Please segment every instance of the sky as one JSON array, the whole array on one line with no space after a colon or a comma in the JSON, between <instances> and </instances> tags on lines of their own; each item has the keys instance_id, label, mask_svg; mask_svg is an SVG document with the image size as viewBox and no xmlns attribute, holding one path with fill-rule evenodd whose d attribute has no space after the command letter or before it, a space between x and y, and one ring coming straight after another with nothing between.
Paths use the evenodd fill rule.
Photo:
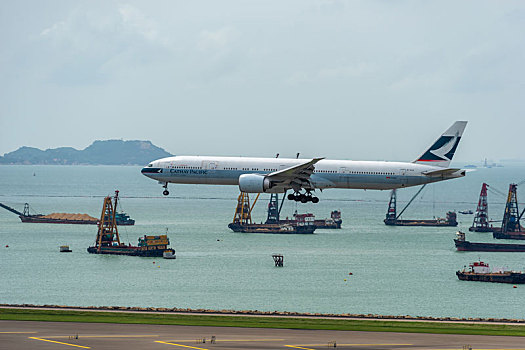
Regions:
<instances>
[{"instance_id":1,"label":"sky","mask_svg":"<svg viewBox=\"0 0 525 350\"><path fill-rule=\"evenodd\" d=\"M98 139L148 140L176 155L284 156L323 157L334 159L413 161L456 120L470 121L454 158L464 162L507 159L524 159L525 111L525 1L374 1L304 0L174 1L20 1L0 1L0 156L24 145L44 149L68 146L82 150Z\"/></svg>"}]
</instances>

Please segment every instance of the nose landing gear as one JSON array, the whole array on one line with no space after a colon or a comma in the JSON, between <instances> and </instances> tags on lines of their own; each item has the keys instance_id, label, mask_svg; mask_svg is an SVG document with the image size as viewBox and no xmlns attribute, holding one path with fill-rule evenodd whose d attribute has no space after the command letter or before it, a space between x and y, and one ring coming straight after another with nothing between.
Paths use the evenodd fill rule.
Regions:
<instances>
[{"instance_id":1,"label":"nose landing gear","mask_svg":"<svg viewBox=\"0 0 525 350\"><path fill-rule=\"evenodd\" d=\"M306 203L308 202L317 203L319 202L319 198L312 195L310 191L306 191L306 193L304 194L297 192L293 194L289 194L287 198L290 200L293 200L297 202Z\"/></svg>"}]
</instances>

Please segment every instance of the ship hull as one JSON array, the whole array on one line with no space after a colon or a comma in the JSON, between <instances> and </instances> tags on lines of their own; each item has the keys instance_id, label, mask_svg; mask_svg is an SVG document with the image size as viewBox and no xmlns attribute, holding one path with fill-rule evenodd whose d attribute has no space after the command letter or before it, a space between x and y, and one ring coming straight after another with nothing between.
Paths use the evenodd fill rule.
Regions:
<instances>
[{"instance_id":1,"label":"ship hull","mask_svg":"<svg viewBox=\"0 0 525 350\"><path fill-rule=\"evenodd\" d=\"M55 219L36 216L19 216L22 222L27 223L41 223L64 224L74 224L93 225L97 225L99 220L81 220L59 219ZM135 224L135 220L128 220L130 221L117 222L116 224L119 226L130 226Z\"/></svg>"},{"instance_id":2,"label":"ship hull","mask_svg":"<svg viewBox=\"0 0 525 350\"><path fill-rule=\"evenodd\" d=\"M98 220L76 220L60 219L56 219L46 218L35 216L19 216L22 222L27 223L41 223L64 224L75 224L92 225L96 225L98 222Z\"/></svg>"},{"instance_id":3,"label":"ship hull","mask_svg":"<svg viewBox=\"0 0 525 350\"><path fill-rule=\"evenodd\" d=\"M342 221L338 221L328 222L325 220L314 220L314 226L318 229L341 229L342 223ZM292 225L296 224L296 220L279 220L280 225L281 224L287 224Z\"/></svg>"},{"instance_id":4,"label":"ship hull","mask_svg":"<svg viewBox=\"0 0 525 350\"><path fill-rule=\"evenodd\" d=\"M460 241L456 239L454 240L457 251L472 251L495 252L525 252L525 244L512 244L490 243L480 243L465 241Z\"/></svg>"},{"instance_id":5,"label":"ship hull","mask_svg":"<svg viewBox=\"0 0 525 350\"><path fill-rule=\"evenodd\" d=\"M296 225L265 224L246 224L246 225L230 223L228 226L231 230L235 232L250 233L258 233L281 234L313 234L316 228L314 225L306 225L302 226Z\"/></svg>"},{"instance_id":6,"label":"ship hull","mask_svg":"<svg viewBox=\"0 0 525 350\"><path fill-rule=\"evenodd\" d=\"M454 221L449 221L427 220L389 220L385 219L384 221L385 225L392 226L439 226L454 227L458 225L458 223Z\"/></svg>"},{"instance_id":7,"label":"ship hull","mask_svg":"<svg viewBox=\"0 0 525 350\"><path fill-rule=\"evenodd\" d=\"M495 229L493 228L484 228L470 227L469 230L471 232L494 232Z\"/></svg>"},{"instance_id":8,"label":"ship hull","mask_svg":"<svg viewBox=\"0 0 525 350\"><path fill-rule=\"evenodd\" d=\"M114 246L112 247L100 247L100 250L95 247L91 247L87 248L88 253L95 254L123 255L133 256L152 257L162 257L165 250L168 248L165 246L161 248L149 249L140 249L143 247L125 246Z\"/></svg>"},{"instance_id":9,"label":"ship hull","mask_svg":"<svg viewBox=\"0 0 525 350\"><path fill-rule=\"evenodd\" d=\"M508 239L521 240L525 240L525 232L511 232L503 233L500 231L494 231L493 233L493 237L497 239Z\"/></svg>"}]
</instances>

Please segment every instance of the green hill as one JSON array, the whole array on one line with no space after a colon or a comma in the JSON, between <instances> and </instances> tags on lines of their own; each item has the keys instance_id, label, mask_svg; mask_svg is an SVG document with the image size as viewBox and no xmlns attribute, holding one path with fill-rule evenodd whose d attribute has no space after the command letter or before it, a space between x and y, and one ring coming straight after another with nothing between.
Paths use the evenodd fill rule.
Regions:
<instances>
[{"instance_id":1,"label":"green hill","mask_svg":"<svg viewBox=\"0 0 525 350\"><path fill-rule=\"evenodd\" d=\"M69 147L65 147L50 149L44 151L36 148L24 146L15 151L5 154L0 159L0 164L41 164L64 165L144 165L153 160L160 158L171 156L171 154L147 141L134 140L130 141L116 140L108 140L102 141L98 140L83 150L79 150Z\"/></svg>"}]
</instances>

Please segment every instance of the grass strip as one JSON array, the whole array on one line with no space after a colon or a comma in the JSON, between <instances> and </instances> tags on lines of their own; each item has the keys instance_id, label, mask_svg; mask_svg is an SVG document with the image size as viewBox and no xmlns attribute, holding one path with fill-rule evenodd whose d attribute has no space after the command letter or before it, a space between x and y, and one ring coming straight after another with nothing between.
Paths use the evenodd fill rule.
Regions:
<instances>
[{"instance_id":1,"label":"grass strip","mask_svg":"<svg viewBox=\"0 0 525 350\"><path fill-rule=\"evenodd\" d=\"M330 330L415 333L452 334L479 335L518 336L525 336L525 325L512 325L488 324L403 321L383 321L331 319L264 317L236 316L222 315L179 315L156 313L137 313L85 311L17 309L0 309L0 320L38 321L100 323L139 324L177 325L200 326L235 327L297 329Z\"/></svg>"}]
</instances>

